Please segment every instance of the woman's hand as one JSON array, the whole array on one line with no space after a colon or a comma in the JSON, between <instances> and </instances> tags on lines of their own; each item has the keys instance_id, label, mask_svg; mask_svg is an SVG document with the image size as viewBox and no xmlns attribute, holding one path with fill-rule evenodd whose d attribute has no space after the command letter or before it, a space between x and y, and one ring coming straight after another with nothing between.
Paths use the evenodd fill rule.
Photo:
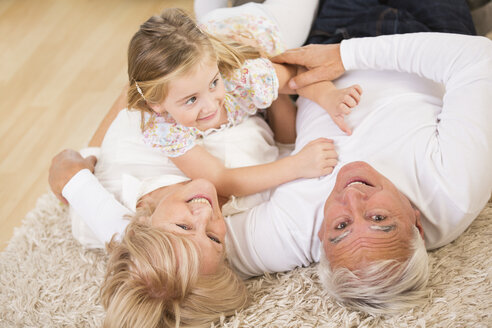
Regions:
<instances>
[{"instance_id":1,"label":"woman's hand","mask_svg":"<svg viewBox=\"0 0 492 328\"><path fill-rule=\"evenodd\" d=\"M335 150L333 140L325 138L319 138L310 142L301 149L301 151L293 156L295 161L299 176L303 178L313 178L323 176L332 173L334 168L338 162L338 155Z\"/></svg>"},{"instance_id":2,"label":"woman's hand","mask_svg":"<svg viewBox=\"0 0 492 328\"><path fill-rule=\"evenodd\" d=\"M291 49L277 56L271 58L271 61L276 63L293 64L306 67L308 71L300 74L290 80L288 85L292 89L298 89L314 83L326 80L331 81L341 76L345 71L341 58L340 51L340 44L312 44L299 48Z\"/></svg>"}]
</instances>

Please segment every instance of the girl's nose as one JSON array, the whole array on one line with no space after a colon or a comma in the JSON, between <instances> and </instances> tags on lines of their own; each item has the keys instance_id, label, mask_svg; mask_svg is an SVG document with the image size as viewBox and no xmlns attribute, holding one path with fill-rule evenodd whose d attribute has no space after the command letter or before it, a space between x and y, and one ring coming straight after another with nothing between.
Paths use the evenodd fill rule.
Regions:
<instances>
[{"instance_id":1,"label":"girl's nose","mask_svg":"<svg viewBox=\"0 0 492 328\"><path fill-rule=\"evenodd\" d=\"M217 102L215 98L211 95L209 95L205 100L203 104L202 112L206 114L208 114L212 113L216 110L217 106Z\"/></svg>"}]
</instances>

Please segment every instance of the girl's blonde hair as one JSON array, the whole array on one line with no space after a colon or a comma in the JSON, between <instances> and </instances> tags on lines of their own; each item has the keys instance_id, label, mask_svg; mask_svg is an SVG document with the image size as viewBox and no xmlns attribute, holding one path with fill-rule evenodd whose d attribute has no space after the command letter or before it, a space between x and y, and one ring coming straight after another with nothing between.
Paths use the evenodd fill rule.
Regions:
<instances>
[{"instance_id":1,"label":"girl's blonde hair","mask_svg":"<svg viewBox=\"0 0 492 328\"><path fill-rule=\"evenodd\" d=\"M196 65L206 59L217 61L219 70L223 76L227 77L231 75L234 69L240 68L246 59L259 58L260 54L258 50L251 46L241 44L225 37L213 36L201 30L193 19L183 10L176 8L165 9L159 16L153 16L140 26L139 30L133 37L128 48L128 73L130 86L128 92L128 107L152 113L148 103L161 103L167 95L169 82L191 71Z\"/></svg>"},{"instance_id":2,"label":"girl's blonde hair","mask_svg":"<svg viewBox=\"0 0 492 328\"><path fill-rule=\"evenodd\" d=\"M247 291L243 282L231 269L225 261L213 275L199 275L200 256L198 247L189 239L134 220L128 226L121 242L114 239L107 246L110 256L106 275L101 290L102 303L107 312L103 327L209 327L210 323L219 320L221 316L228 316L245 307L248 302Z\"/></svg>"}]
</instances>

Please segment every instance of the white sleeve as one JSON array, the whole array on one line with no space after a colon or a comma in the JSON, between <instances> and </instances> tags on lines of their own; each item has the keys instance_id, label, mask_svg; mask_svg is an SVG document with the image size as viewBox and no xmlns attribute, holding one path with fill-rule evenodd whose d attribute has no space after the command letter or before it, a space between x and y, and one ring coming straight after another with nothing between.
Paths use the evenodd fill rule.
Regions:
<instances>
[{"instance_id":1,"label":"white sleeve","mask_svg":"<svg viewBox=\"0 0 492 328\"><path fill-rule=\"evenodd\" d=\"M103 187L98 180L87 168L78 172L64 187L62 193L74 210L84 221L102 243L109 242L115 233L120 237L124 234L124 230L130 221L124 219L124 216L133 214L129 209L125 207L116 200L114 196Z\"/></svg>"},{"instance_id":2,"label":"white sleeve","mask_svg":"<svg viewBox=\"0 0 492 328\"><path fill-rule=\"evenodd\" d=\"M483 37L441 33L415 33L371 38L354 39L343 41L341 45L341 53L343 64L347 70L358 69L394 70L402 72L414 73L431 80L441 83L445 86L445 93L442 100L442 108L436 119L436 130L431 140L423 146L428 150L429 158L418 164L426 171L432 171L441 181L440 192L446 195L467 216L474 218L488 201L492 191L492 72L492 41ZM434 183L437 181L425 181L425 183Z\"/></svg>"}]
</instances>

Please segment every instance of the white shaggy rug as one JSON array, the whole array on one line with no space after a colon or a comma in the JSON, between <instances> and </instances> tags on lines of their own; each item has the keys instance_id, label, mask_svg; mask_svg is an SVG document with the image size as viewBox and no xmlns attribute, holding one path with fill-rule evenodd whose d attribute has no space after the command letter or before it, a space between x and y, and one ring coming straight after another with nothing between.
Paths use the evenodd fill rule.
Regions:
<instances>
[{"instance_id":1,"label":"white shaggy rug","mask_svg":"<svg viewBox=\"0 0 492 328\"><path fill-rule=\"evenodd\" d=\"M252 297L252 306L232 317L226 319L217 327L492 327L492 203L489 203L468 230L456 242L431 253L431 277L429 285L431 296L425 306L394 317L374 317L350 311L334 302L322 292L314 265L308 268L300 268L291 272L260 277L246 282ZM0 253L0 327L100 327L104 312L99 302L98 293L104 272L106 258L103 252L83 250L71 236L66 207L61 205L52 194L46 194L39 198L36 208L28 214L21 227L17 229L6 250Z\"/></svg>"}]
</instances>

